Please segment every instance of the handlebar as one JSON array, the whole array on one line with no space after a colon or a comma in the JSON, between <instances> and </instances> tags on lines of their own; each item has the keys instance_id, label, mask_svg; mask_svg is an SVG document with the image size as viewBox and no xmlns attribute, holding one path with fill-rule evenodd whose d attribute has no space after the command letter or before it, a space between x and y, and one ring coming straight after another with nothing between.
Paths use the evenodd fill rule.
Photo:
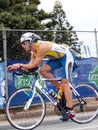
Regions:
<instances>
[{"instance_id":1,"label":"handlebar","mask_svg":"<svg viewBox=\"0 0 98 130\"><path fill-rule=\"evenodd\" d=\"M35 68L27 70L24 70L20 69L13 72L13 76L20 76L24 74L29 75L37 75L38 74L37 69L38 71L38 67L35 67Z\"/></svg>"}]
</instances>

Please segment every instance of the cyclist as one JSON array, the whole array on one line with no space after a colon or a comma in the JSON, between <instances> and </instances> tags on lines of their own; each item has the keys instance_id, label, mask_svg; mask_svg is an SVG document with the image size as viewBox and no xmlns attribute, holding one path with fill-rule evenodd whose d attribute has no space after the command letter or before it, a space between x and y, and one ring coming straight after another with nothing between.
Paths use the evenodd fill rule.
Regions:
<instances>
[{"instance_id":1,"label":"cyclist","mask_svg":"<svg viewBox=\"0 0 98 130\"><path fill-rule=\"evenodd\" d=\"M18 63L11 65L8 66L7 69L10 70L22 68L23 69L27 69L25 70L31 69L35 67L38 67L42 61L44 57L48 57L49 59L40 69L40 73L46 78L54 78L54 76L51 71L58 69L62 67L63 70L62 75L62 79L60 84L58 81L52 81L52 82L59 90L60 86L63 88L63 89L65 97L67 102L68 110L69 110L68 112L70 117L75 117L75 113L73 109L72 97L72 93L70 88L69 86L69 82L70 76L72 71L75 58L72 51L68 48L68 46L59 45L55 43L53 43L49 41L43 41L40 36L36 34L31 32L26 32L28 33L25 33L21 36L20 41L22 46L25 50L26 51L30 51L31 53L31 59L29 63L25 64ZM63 116L62 115L61 120L64 120L65 116Z\"/></svg>"}]
</instances>

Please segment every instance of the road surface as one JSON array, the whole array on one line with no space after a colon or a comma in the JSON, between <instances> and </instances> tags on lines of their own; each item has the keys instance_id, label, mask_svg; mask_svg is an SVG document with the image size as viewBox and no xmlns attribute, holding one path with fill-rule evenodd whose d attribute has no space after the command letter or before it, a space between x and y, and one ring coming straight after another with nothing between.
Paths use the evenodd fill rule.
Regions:
<instances>
[{"instance_id":1,"label":"road surface","mask_svg":"<svg viewBox=\"0 0 98 130\"><path fill-rule=\"evenodd\" d=\"M98 130L98 117L93 121L89 123L85 124L78 124L70 120L66 122L64 122L60 121L58 116L54 115L52 116L46 116L44 120L41 124L41 125L34 129L35 130L45 130L43 129L48 130ZM9 121L0 121L0 130L17 130L11 126L8 122Z\"/></svg>"}]
</instances>

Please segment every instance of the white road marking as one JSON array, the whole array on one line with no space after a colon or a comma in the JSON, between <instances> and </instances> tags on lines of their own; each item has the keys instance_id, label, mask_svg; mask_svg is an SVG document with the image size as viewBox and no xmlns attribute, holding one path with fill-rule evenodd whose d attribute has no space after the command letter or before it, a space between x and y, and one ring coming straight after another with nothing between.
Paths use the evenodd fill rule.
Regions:
<instances>
[{"instance_id":1,"label":"white road marking","mask_svg":"<svg viewBox=\"0 0 98 130\"><path fill-rule=\"evenodd\" d=\"M98 128L98 126L90 126L88 127L77 128L71 129L67 129L70 130L83 130L95 128Z\"/></svg>"}]
</instances>

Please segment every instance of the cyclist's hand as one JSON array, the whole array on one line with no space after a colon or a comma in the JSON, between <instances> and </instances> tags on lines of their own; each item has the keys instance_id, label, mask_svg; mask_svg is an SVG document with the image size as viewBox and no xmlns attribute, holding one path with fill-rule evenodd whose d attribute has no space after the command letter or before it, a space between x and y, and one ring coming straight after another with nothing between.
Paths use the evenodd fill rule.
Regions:
<instances>
[{"instance_id":1,"label":"cyclist's hand","mask_svg":"<svg viewBox=\"0 0 98 130\"><path fill-rule=\"evenodd\" d=\"M20 64L18 62L17 64L9 65L7 68L8 71L12 70L16 70L20 68Z\"/></svg>"}]
</instances>

